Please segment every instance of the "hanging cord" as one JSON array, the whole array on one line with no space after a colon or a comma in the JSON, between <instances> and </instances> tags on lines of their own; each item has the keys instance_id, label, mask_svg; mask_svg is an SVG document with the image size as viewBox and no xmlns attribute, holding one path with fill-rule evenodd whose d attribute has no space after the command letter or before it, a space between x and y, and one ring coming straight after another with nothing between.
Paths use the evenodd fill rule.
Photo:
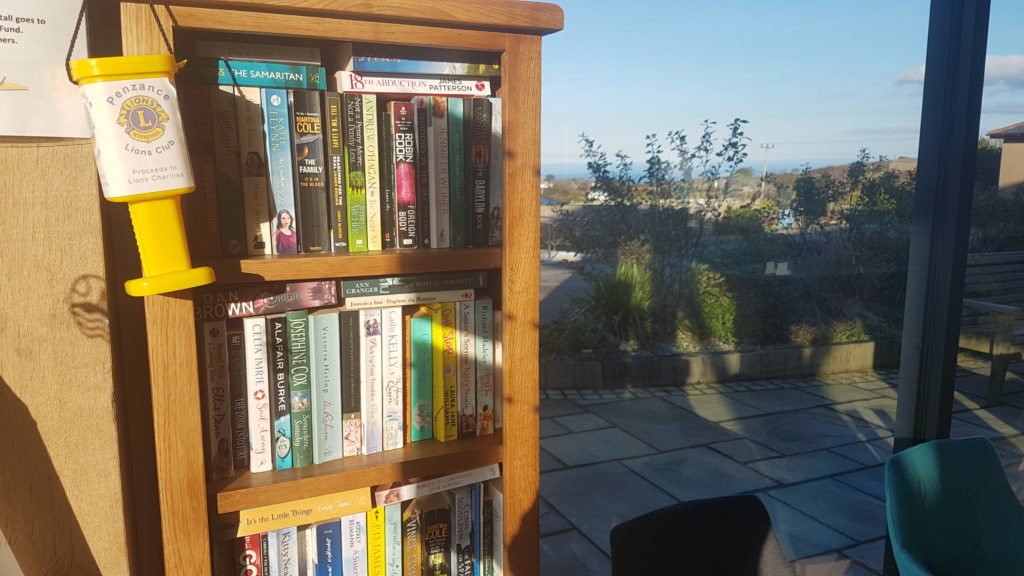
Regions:
<instances>
[{"instance_id":1,"label":"hanging cord","mask_svg":"<svg viewBox=\"0 0 1024 576\"><path fill-rule=\"evenodd\" d=\"M65 69L69 81L74 83L70 69L70 63L80 30L86 14L88 4L88 0L82 0L81 6L65 59ZM154 0L149 0L149 7L165 45L169 54L174 55L174 51L172 47L166 32L158 15L155 7Z\"/></svg>"}]
</instances>

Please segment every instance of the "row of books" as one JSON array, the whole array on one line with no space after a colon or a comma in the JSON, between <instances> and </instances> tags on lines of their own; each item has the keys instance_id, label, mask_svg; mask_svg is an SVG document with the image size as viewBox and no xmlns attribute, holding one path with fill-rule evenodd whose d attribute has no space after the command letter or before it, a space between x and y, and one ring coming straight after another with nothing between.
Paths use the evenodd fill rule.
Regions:
<instances>
[{"instance_id":1,"label":"row of books","mask_svg":"<svg viewBox=\"0 0 1024 576\"><path fill-rule=\"evenodd\" d=\"M187 201L194 250L200 258L299 253L358 252L392 249L480 247L500 245L503 156L501 100L490 97L489 79L374 75L340 69L328 79L325 68L307 51L285 47L244 50L213 46L201 52L223 56L197 58L177 76L198 190ZM262 55L266 61L231 59L239 53ZM348 56L348 69L361 57Z\"/></svg>"},{"instance_id":2,"label":"row of books","mask_svg":"<svg viewBox=\"0 0 1024 576\"><path fill-rule=\"evenodd\" d=\"M376 491L372 508L366 490L358 490L242 512L242 522L235 531L237 537L213 548L214 573L253 576L284 575L407 576L487 576L503 574L503 495L499 466L495 464L462 473L396 487L382 487ZM297 516L303 516L302 524L281 526Z\"/></svg>"},{"instance_id":3,"label":"row of books","mask_svg":"<svg viewBox=\"0 0 1024 576\"><path fill-rule=\"evenodd\" d=\"M476 293L486 286L486 272L457 273L334 281L295 282L268 288L237 289L204 294L197 298L209 476L212 480L228 477L238 471L263 472L308 466L350 456L373 454L430 438L446 441L491 434L501 425L501 315L489 297ZM342 307L337 306L340 287Z\"/></svg>"}]
</instances>

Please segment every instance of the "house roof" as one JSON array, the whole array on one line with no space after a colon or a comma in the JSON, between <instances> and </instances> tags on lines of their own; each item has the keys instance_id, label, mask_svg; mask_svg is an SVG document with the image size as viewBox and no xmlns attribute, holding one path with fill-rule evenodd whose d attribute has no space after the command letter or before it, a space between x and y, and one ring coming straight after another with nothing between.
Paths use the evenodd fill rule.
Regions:
<instances>
[{"instance_id":1,"label":"house roof","mask_svg":"<svg viewBox=\"0 0 1024 576\"><path fill-rule=\"evenodd\" d=\"M1020 122L1015 124L1001 128L995 129L987 133L987 136L998 139L1015 138L1019 138L1024 137L1024 122Z\"/></svg>"}]
</instances>

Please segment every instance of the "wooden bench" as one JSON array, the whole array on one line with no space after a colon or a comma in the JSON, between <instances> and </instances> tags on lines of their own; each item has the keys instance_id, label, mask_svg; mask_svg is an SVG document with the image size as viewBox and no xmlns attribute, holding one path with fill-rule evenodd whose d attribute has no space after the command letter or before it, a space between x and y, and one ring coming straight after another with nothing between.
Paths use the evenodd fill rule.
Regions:
<instances>
[{"instance_id":1,"label":"wooden bench","mask_svg":"<svg viewBox=\"0 0 1024 576\"><path fill-rule=\"evenodd\" d=\"M967 261L959 347L992 356L987 400L996 404L1002 395L1008 363L1021 359L1024 352L1024 252L1000 252L1002 253L969 254Z\"/></svg>"}]
</instances>

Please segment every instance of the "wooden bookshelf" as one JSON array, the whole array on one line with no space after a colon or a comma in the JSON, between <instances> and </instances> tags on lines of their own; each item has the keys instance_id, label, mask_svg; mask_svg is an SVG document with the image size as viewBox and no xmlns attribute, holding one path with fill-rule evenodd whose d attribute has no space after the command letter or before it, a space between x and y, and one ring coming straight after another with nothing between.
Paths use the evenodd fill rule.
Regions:
<instances>
[{"instance_id":1,"label":"wooden bookshelf","mask_svg":"<svg viewBox=\"0 0 1024 576\"><path fill-rule=\"evenodd\" d=\"M371 254L251 258L202 262L215 268L219 286L247 282L407 274L481 269L494 271L495 286L487 288L504 314L504 429L492 436L444 443L428 441L380 454L350 458L301 469L253 474L241 473L226 481L207 483L204 466L199 371L191 291L145 298L144 326L137 333L146 346L145 359L125 358L128 386L148 386L156 489L143 473L136 482L150 482L135 493L152 493L160 514L152 514L146 501L135 504L133 548L137 574L211 574L210 546L218 521L247 508L423 476L446 474L501 461L504 490L504 573L525 576L539 574L539 363L538 358L540 221L539 217L541 36L562 29L562 11L556 5L508 0L377 0L158 0L157 14L170 39L192 37L285 41L302 46L346 41L483 51L500 54L502 71L497 96L503 99L504 133L503 247L482 249L395 251ZM167 52L147 0L121 0L121 36L125 56ZM126 218L112 218L109 238L126 238L130 232ZM117 263L119 271L138 264L122 254ZM130 322L133 315L130 305L124 305L122 322Z\"/></svg>"}]
</instances>

